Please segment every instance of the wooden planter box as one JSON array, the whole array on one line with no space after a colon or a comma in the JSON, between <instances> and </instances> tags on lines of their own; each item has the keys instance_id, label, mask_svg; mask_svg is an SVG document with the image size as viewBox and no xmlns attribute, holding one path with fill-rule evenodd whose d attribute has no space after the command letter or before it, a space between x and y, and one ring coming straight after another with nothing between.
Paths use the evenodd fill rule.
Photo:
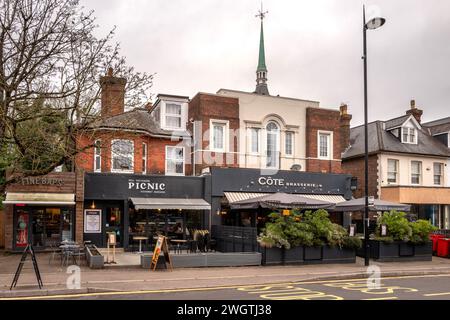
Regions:
<instances>
[{"instance_id":1,"label":"wooden planter box","mask_svg":"<svg viewBox=\"0 0 450 320\"><path fill-rule=\"evenodd\" d=\"M370 258L382 262L414 261L432 261L432 242L417 245L407 242L401 242L399 241L391 243L388 243L377 240L370 240ZM363 256L364 252L363 249L358 251L358 256Z\"/></svg>"},{"instance_id":2,"label":"wooden planter box","mask_svg":"<svg viewBox=\"0 0 450 320\"><path fill-rule=\"evenodd\" d=\"M332 248L327 246L319 247L305 247L295 247L288 250L284 248L260 248L262 255L262 265L274 265L297 264L320 264L343 263L356 263L356 252L352 249L341 249L337 247Z\"/></svg>"},{"instance_id":3,"label":"wooden planter box","mask_svg":"<svg viewBox=\"0 0 450 320\"><path fill-rule=\"evenodd\" d=\"M100 253L95 245L91 245L93 246L86 246L86 258L88 265L91 269L100 269L104 268L104 258L102 254Z\"/></svg>"}]
</instances>

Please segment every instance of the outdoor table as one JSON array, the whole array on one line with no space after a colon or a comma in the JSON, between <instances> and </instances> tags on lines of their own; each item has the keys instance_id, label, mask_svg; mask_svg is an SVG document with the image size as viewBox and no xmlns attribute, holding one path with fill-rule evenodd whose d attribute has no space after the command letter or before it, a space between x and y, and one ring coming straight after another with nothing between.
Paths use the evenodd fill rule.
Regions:
<instances>
[{"instance_id":1,"label":"outdoor table","mask_svg":"<svg viewBox=\"0 0 450 320\"><path fill-rule=\"evenodd\" d=\"M75 251L80 249L80 247L78 244L69 242L66 242L59 246L60 250L61 248L62 258L61 265L65 264L64 263L64 262L68 263L71 253L75 252Z\"/></svg>"},{"instance_id":2,"label":"outdoor table","mask_svg":"<svg viewBox=\"0 0 450 320\"><path fill-rule=\"evenodd\" d=\"M135 240L139 241L139 252L138 250L137 254L141 254L143 253L142 248L142 241L144 240L148 240L148 237L142 236L135 236L134 235L133 240Z\"/></svg>"},{"instance_id":3,"label":"outdoor table","mask_svg":"<svg viewBox=\"0 0 450 320\"><path fill-rule=\"evenodd\" d=\"M171 239L170 241L176 244L176 248L175 250L176 254L178 251L181 255L181 244L186 243L187 243L187 240L183 240Z\"/></svg>"}]
</instances>

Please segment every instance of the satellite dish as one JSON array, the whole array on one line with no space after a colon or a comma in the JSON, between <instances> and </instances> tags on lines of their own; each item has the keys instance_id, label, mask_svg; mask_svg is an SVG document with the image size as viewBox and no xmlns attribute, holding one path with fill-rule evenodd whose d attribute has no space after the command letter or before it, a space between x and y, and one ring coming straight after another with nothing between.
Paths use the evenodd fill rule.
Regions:
<instances>
[{"instance_id":1,"label":"satellite dish","mask_svg":"<svg viewBox=\"0 0 450 320\"><path fill-rule=\"evenodd\" d=\"M299 164L294 164L293 166L292 164L291 170L294 171L300 171L302 170L302 166Z\"/></svg>"}]
</instances>

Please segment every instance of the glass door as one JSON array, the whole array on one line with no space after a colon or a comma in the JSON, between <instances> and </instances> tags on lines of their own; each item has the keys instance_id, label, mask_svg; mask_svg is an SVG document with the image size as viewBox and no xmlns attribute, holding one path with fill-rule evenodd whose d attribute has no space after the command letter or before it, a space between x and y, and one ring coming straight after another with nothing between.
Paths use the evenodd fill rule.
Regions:
<instances>
[{"instance_id":1,"label":"glass door","mask_svg":"<svg viewBox=\"0 0 450 320\"><path fill-rule=\"evenodd\" d=\"M24 249L29 243L29 239L30 231L29 233L30 215L30 211L26 208L16 208L16 213L15 236L15 247L18 249Z\"/></svg>"},{"instance_id":2,"label":"glass door","mask_svg":"<svg viewBox=\"0 0 450 320\"><path fill-rule=\"evenodd\" d=\"M107 241L108 237L107 233L110 232L114 232L116 235L116 239L118 247L123 245L123 220L122 222L123 217L122 213L121 208L117 207L109 207L108 209L107 207L106 222L106 236L105 245L107 245Z\"/></svg>"}]
</instances>

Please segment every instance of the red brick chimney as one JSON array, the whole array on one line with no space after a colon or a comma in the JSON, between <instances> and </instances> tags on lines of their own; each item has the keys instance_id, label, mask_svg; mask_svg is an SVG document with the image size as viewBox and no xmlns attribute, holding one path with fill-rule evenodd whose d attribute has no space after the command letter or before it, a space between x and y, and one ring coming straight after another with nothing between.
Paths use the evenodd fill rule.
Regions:
<instances>
[{"instance_id":1,"label":"red brick chimney","mask_svg":"<svg viewBox=\"0 0 450 320\"><path fill-rule=\"evenodd\" d=\"M350 123L352 119L352 115L348 114L348 108L347 104L342 104L340 107L340 149L342 154L349 146L350 144Z\"/></svg>"},{"instance_id":2,"label":"red brick chimney","mask_svg":"<svg viewBox=\"0 0 450 320\"><path fill-rule=\"evenodd\" d=\"M420 125L421 121L421 117L423 114L423 110L418 109L415 104L415 100L411 100L410 105L411 105L411 109L406 112L407 115L413 115Z\"/></svg>"},{"instance_id":3,"label":"red brick chimney","mask_svg":"<svg viewBox=\"0 0 450 320\"><path fill-rule=\"evenodd\" d=\"M113 116L124 113L124 103L126 79L113 76L113 68L108 68L108 74L100 79L101 91L101 116L105 118Z\"/></svg>"}]
</instances>

